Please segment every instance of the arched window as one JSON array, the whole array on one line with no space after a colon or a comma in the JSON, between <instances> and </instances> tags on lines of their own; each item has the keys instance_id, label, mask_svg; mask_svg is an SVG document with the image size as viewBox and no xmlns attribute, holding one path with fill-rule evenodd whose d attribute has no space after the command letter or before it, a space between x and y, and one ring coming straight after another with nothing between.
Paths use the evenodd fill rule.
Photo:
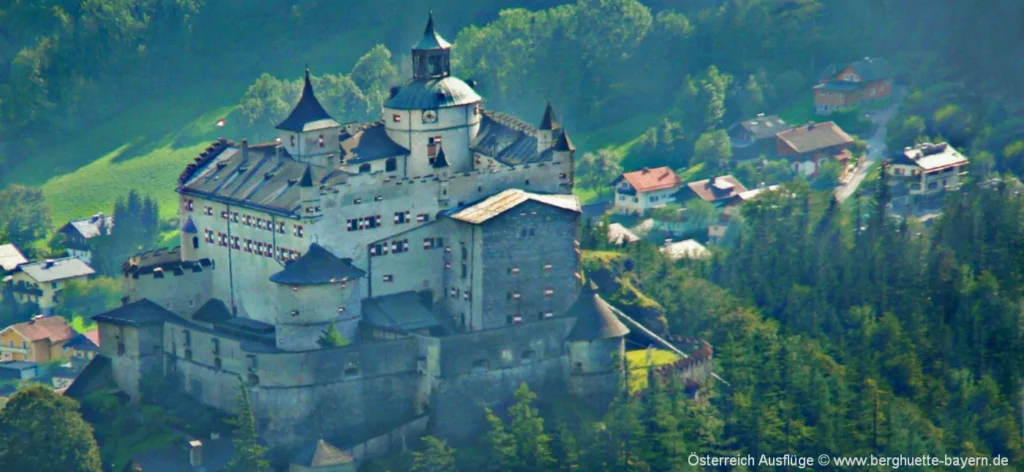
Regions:
<instances>
[{"instance_id":1,"label":"arched window","mask_svg":"<svg viewBox=\"0 0 1024 472\"><path fill-rule=\"evenodd\" d=\"M391 158L387 159L385 164L386 168L385 167L386 172L392 172L397 170L397 159L395 158Z\"/></svg>"},{"instance_id":2,"label":"arched window","mask_svg":"<svg viewBox=\"0 0 1024 472\"><path fill-rule=\"evenodd\" d=\"M360 165L359 169L359 173L366 173L371 171L371 166L369 163L365 164Z\"/></svg>"},{"instance_id":3,"label":"arched window","mask_svg":"<svg viewBox=\"0 0 1024 472\"><path fill-rule=\"evenodd\" d=\"M196 236L195 235L192 239L192 245L194 249L198 249L199 245L199 238Z\"/></svg>"}]
</instances>

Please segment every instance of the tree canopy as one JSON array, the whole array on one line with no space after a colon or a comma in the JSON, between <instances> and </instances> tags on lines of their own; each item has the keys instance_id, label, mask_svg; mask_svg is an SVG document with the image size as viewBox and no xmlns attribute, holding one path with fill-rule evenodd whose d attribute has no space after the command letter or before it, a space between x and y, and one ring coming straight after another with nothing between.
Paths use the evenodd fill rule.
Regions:
<instances>
[{"instance_id":1,"label":"tree canopy","mask_svg":"<svg viewBox=\"0 0 1024 472\"><path fill-rule=\"evenodd\" d=\"M41 471L97 472L103 471L98 447L91 428L82 418L78 410L78 403L56 392L47 385L32 385L15 393L0 412L0 462L7 470Z\"/></svg>"}]
</instances>

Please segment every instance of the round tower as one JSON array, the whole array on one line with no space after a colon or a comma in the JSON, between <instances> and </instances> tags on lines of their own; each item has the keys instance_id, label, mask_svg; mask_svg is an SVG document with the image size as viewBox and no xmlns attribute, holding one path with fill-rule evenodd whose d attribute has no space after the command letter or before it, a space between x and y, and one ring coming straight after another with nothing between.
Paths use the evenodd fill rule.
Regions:
<instances>
[{"instance_id":1,"label":"round tower","mask_svg":"<svg viewBox=\"0 0 1024 472\"><path fill-rule=\"evenodd\" d=\"M197 227L191 217L188 217L181 229L181 248L180 252L181 260L186 262L191 261L195 261L199 259L199 251L201 242L199 236Z\"/></svg>"},{"instance_id":2,"label":"round tower","mask_svg":"<svg viewBox=\"0 0 1024 472\"><path fill-rule=\"evenodd\" d=\"M482 116L480 105L482 98L465 82L451 75L450 68L451 45L436 32L431 13L422 38L412 49L413 77L400 86L392 89L392 94L382 107L383 118L389 139L410 150L406 173L408 177L424 176L433 173L433 163L443 143L446 150L446 158L451 172L462 172L471 170L473 161L469 146L478 133Z\"/></svg>"},{"instance_id":3,"label":"round tower","mask_svg":"<svg viewBox=\"0 0 1024 472\"><path fill-rule=\"evenodd\" d=\"M566 316L576 318L576 322L567 338L569 365L567 384L569 392L596 406L606 405L621 391L623 378L625 350L624 338L630 331L618 319L610 305L597 294L597 287L588 281L583 287L576 301L567 312Z\"/></svg>"}]
</instances>

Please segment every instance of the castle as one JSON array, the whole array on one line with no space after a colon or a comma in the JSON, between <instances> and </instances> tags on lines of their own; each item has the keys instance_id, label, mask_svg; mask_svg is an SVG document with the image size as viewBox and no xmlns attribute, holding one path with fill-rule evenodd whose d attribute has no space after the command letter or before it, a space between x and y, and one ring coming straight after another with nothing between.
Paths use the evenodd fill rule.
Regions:
<instances>
[{"instance_id":1,"label":"castle","mask_svg":"<svg viewBox=\"0 0 1024 472\"><path fill-rule=\"evenodd\" d=\"M431 434L459 443L475 438L485 427L483 407L508 404L523 381L537 392L563 392L587 402L606 402L620 390L626 327L583 278L577 236L581 208L573 192L574 146L548 105L538 128L505 114L485 110L475 88L450 74L450 44L434 31L432 17L412 53L414 77L392 91L377 122L343 126L318 103L307 71L302 95L291 114L277 126L279 138L263 145L219 139L186 168L179 179L181 246L139 254L123 264L124 306L94 317L99 325L102 352L95 364L108 367L119 389L137 399L140 378L148 372L161 372L201 403L233 412L240 382L247 387L263 437L275 451L291 451L323 438L340 445L355 443L422 420ZM321 345L320 339L332 324L344 339L343 346Z\"/></svg>"}]
</instances>

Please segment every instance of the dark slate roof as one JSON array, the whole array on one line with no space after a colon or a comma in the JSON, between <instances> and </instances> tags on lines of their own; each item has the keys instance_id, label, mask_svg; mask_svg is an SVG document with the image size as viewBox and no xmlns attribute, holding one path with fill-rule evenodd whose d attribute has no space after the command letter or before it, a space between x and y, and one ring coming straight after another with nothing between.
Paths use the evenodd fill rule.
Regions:
<instances>
[{"instance_id":1,"label":"dark slate roof","mask_svg":"<svg viewBox=\"0 0 1024 472\"><path fill-rule=\"evenodd\" d=\"M863 81L870 81L881 80L891 78L893 74L892 67L886 59L878 57L874 58L867 57L862 60L851 63L850 66L860 76Z\"/></svg>"},{"instance_id":2,"label":"dark slate roof","mask_svg":"<svg viewBox=\"0 0 1024 472\"><path fill-rule=\"evenodd\" d=\"M39 364L35 362L21 361L5 361L0 363L0 369L7 369L11 370L20 371L36 369L39 367Z\"/></svg>"},{"instance_id":3,"label":"dark slate roof","mask_svg":"<svg viewBox=\"0 0 1024 472\"><path fill-rule=\"evenodd\" d=\"M763 115L750 119L744 120L736 125L743 128L752 134L755 140L759 140L768 138L772 138L778 133L785 130L790 129L789 125L776 115Z\"/></svg>"},{"instance_id":4,"label":"dark slate roof","mask_svg":"<svg viewBox=\"0 0 1024 472\"><path fill-rule=\"evenodd\" d=\"M626 336L630 331L617 317L608 304L600 297L594 284L590 282L585 284L577 299L567 312L565 316L576 317L576 322L568 337L569 341L591 341Z\"/></svg>"},{"instance_id":5,"label":"dark slate roof","mask_svg":"<svg viewBox=\"0 0 1024 472\"><path fill-rule=\"evenodd\" d=\"M485 112L477 135L470 144L470 149L481 154L491 157L506 165L516 165L540 162L551 159L551 153L539 153L536 135L538 131L530 125L512 116L503 113Z\"/></svg>"},{"instance_id":6,"label":"dark slate roof","mask_svg":"<svg viewBox=\"0 0 1024 472\"><path fill-rule=\"evenodd\" d=\"M813 123L785 131L778 134L778 138L787 144L795 151L802 154L836 146L852 144L853 139L832 121L821 123Z\"/></svg>"},{"instance_id":7,"label":"dark slate roof","mask_svg":"<svg viewBox=\"0 0 1024 472\"><path fill-rule=\"evenodd\" d=\"M440 326L439 322L423 304L418 293L407 291L386 296L364 299L362 312L364 322L370 325L397 331L410 331Z\"/></svg>"},{"instance_id":8,"label":"dark slate roof","mask_svg":"<svg viewBox=\"0 0 1024 472\"><path fill-rule=\"evenodd\" d=\"M297 132L313 131L333 127L340 127L340 124L331 117L316 98L310 79L310 73L308 68L305 73L304 87L299 101L288 117L278 125L275 129Z\"/></svg>"},{"instance_id":9,"label":"dark slate roof","mask_svg":"<svg viewBox=\"0 0 1024 472\"><path fill-rule=\"evenodd\" d=\"M342 159L349 164L356 164L393 157L409 155L409 150L391 140L388 136L383 122L379 121L356 126L341 135Z\"/></svg>"},{"instance_id":10,"label":"dark slate roof","mask_svg":"<svg viewBox=\"0 0 1024 472\"><path fill-rule=\"evenodd\" d=\"M187 234L197 234L198 230L194 222L190 216L180 230Z\"/></svg>"},{"instance_id":11,"label":"dark slate roof","mask_svg":"<svg viewBox=\"0 0 1024 472\"><path fill-rule=\"evenodd\" d=\"M307 164L305 171L303 173L299 183L300 187L313 187L313 181L312 170L311 166Z\"/></svg>"},{"instance_id":12,"label":"dark slate roof","mask_svg":"<svg viewBox=\"0 0 1024 472\"><path fill-rule=\"evenodd\" d=\"M193 320L215 324L223 323L234 317L224 302L218 299L210 299L193 314Z\"/></svg>"},{"instance_id":13,"label":"dark slate roof","mask_svg":"<svg viewBox=\"0 0 1024 472\"><path fill-rule=\"evenodd\" d=\"M94 357L78 375L71 384L64 392L65 396L79 400L82 400L86 394L99 390L109 390L118 388L113 376L113 370L111 360L105 356L98 355Z\"/></svg>"},{"instance_id":14,"label":"dark slate roof","mask_svg":"<svg viewBox=\"0 0 1024 472\"><path fill-rule=\"evenodd\" d=\"M559 124L555 115L552 107L549 101L545 109L541 124L539 130L553 130L559 127Z\"/></svg>"},{"instance_id":15,"label":"dark slate roof","mask_svg":"<svg viewBox=\"0 0 1024 472\"><path fill-rule=\"evenodd\" d=\"M65 349L74 349L80 351L86 351L97 352L99 351L99 347L90 337L85 334L79 334L68 341L63 347Z\"/></svg>"},{"instance_id":16,"label":"dark slate roof","mask_svg":"<svg viewBox=\"0 0 1024 472\"><path fill-rule=\"evenodd\" d=\"M444 168L450 166L447 160L444 152L443 147L440 147L437 155L432 164L432 167L437 168Z\"/></svg>"},{"instance_id":17,"label":"dark slate roof","mask_svg":"<svg viewBox=\"0 0 1024 472\"><path fill-rule=\"evenodd\" d=\"M299 182L308 166L287 156L277 156L277 146L266 145L250 146L247 154L239 148L225 145L214 150L214 158L203 158L199 168L187 170L182 186L178 188L179 193L196 195L213 200L263 211L283 216L298 216L300 208ZM341 171L313 166L312 175L315 184L332 186L347 181L348 175Z\"/></svg>"},{"instance_id":18,"label":"dark slate roof","mask_svg":"<svg viewBox=\"0 0 1024 472\"><path fill-rule=\"evenodd\" d=\"M151 301L147 299L144 299L119 307L115 309L92 317L94 321L118 325L135 326L144 326L160 324L170 318L174 317L174 314Z\"/></svg>"},{"instance_id":19,"label":"dark slate roof","mask_svg":"<svg viewBox=\"0 0 1024 472\"><path fill-rule=\"evenodd\" d=\"M109 215L105 216L101 213L89 218L71 221L61 228L59 232L76 231L85 239L90 239L100 235L101 231L101 226L105 226L105 232L107 235L111 234L114 222L113 217Z\"/></svg>"},{"instance_id":20,"label":"dark slate roof","mask_svg":"<svg viewBox=\"0 0 1024 472\"><path fill-rule=\"evenodd\" d=\"M575 147L572 143L566 131L562 130L557 141L554 146L553 150L562 152L569 151L575 151Z\"/></svg>"},{"instance_id":21,"label":"dark slate roof","mask_svg":"<svg viewBox=\"0 0 1024 472\"><path fill-rule=\"evenodd\" d=\"M309 468L327 467L351 463L355 460L353 456L321 439L315 443L299 451L292 459L291 464Z\"/></svg>"},{"instance_id":22,"label":"dark slate roof","mask_svg":"<svg viewBox=\"0 0 1024 472\"><path fill-rule=\"evenodd\" d=\"M144 252L132 257L122 265L122 275L137 278L142 275L153 274L159 270L166 276L182 276L186 271L195 272L202 272L204 268L212 266L212 261L206 257L197 261L181 261L180 246L169 250L165 249L158 249Z\"/></svg>"},{"instance_id":23,"label":"dark slate roof","mask_svg":"<svg viewBox=\"0 0 1024 472\"><path fill-rule=\"evenodd\" d=\"M190 466L189 457L189 452L187 448L187 438L181 437L178 442L161 448L148 450L137 454L131 459L132 463L141 465L144 472L178 472L195 470ZM206 472L224 471L234 455L234 446L230 438L220 438L215 440L201 439L203 466L202 470Z\"/></svg>"},{"instance_id":24,"label":"dark slate roof","mask_svg":"<svg viewBox=\"0 0 1024 472\"><path fill-rule=\"evenodd\" d=\"M318 244L313 242L307 251L299 259L289 262L284 270L274 274L269 278L272 282L288 285L315 285L335 283L348 279L359 278L365 275L365 272L353 266L350 258L339 258Z\"/></svg>"},{"instance_id":25,"label":"dark slate roof","mask_svg":"<svg viewBox=\"0 0 1024 472\"><path fill-rule=\"evenodd\" d=\"M60 259L52 260L52 265L47 267L48 262L44 261L34 262L18 266L17 270L23 272L35 281L39 283L45 283L79 277L87 276L95 274L95 270L82 260L72 257Z\"/></svg>"},{"instance_id":26,"label":"dark slate roof","mask_svg":"<svg viewBox=\"0 0 1024 472\"><path fill-rule=\"evenodd\" d=\"M415 50L449 49L452 45L441 37L434 29L434 22L432 12L429 15L427 24L425 28L423 36L418 43L413 46L414 51Z\"/></svg>"},{"instance_id":27,"label":"dark slate roof","mask_svg":"<svg viewBox=\"0 0 1024 472\"><path fill-rule=\"evenodd\" d=\"M386 108L406 110L424 110L467 105L479 102L483 99L470 86L460 79L450 76L445 78L411 79L401 86L396 94L385 103Z\"/></svg>"}]
</instances>

